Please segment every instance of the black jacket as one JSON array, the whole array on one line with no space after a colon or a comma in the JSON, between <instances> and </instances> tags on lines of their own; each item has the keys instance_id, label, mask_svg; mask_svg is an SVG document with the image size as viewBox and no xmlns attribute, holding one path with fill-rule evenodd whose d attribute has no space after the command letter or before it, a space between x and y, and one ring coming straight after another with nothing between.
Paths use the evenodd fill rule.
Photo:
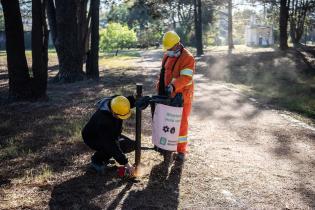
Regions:
<instances>
[{"instance_id":1,"label":"black jacket","mask_svg":"<svg viewBox=\"0 0 315 210\"><path fill-rule=\"evenodd\" d=\"M124 165L129 162L125 155L122 151L119 145L118 138L122 132L122 122L123 120L115 118L111 113L110 108L104 109L104 105L105 106L109 107L110 102L113 97L109 97L111 98L106 98L102 100L98 109L93 115L84 127L82 131L82 136L85 143L91 148L95 150L104 152L115 159L119 164ZM132 109L134 106L135 100L133 96L129 96L127 97L130 102Z\"/></svg>"}]
</instances>

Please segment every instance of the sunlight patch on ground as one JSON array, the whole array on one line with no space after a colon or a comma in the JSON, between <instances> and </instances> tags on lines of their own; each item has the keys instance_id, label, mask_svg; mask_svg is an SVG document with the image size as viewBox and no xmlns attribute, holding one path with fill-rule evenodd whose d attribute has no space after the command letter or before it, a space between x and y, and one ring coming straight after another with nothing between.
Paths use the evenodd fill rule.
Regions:
<instances>
[{"instance_id":1,"label":"sunlight patch on ground","mask_svg":"<svg viewBox=\"0 0 315 210\"><path fill-rule=\"evenodd\" d=\"M39 166L41 167L36 168L32 168L28 170L26 170L24 178L26 180L21 181L22 184L24 181L28 183L36 183L38 184L49 181L49 179L53 176L53 172L51 167L50 166L46 164L43 164Z\"/></svg>"},{"instance_id":2,"label":"sunlight patch on ground","mask_svg":"<svg viewBox=\"0 0 315 210\"><path fill-rule=\"evenodd\" d=\"M135 66L134 62L138 60L140 58L135 57L123 56L119 56L117 57L106 57L100 58L99 63L100 66L106 66L104 67L108 69L115 68L122 68L135 67Z\"/></svg>"}]
</instances>

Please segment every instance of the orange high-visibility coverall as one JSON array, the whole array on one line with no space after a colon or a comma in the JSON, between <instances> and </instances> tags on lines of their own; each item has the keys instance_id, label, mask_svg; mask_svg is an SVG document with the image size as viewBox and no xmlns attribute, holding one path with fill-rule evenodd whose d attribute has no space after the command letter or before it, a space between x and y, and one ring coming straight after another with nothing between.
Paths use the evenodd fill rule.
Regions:
<instances>
[{"instance_id":1,"label":"orange high-visibility coverall","mask_svg":"<svg viewBox=\"0 0 315 210\"><path fill-rule=\"evenodd\" d=\"M167 59L165 65L165 72L164 81L165 87L172 83L176 89L172 94L172 98L178 93L182 93L184 101L183 108L180 130L178 140L177 152L186 153L188 140L187 138L188 132L188 118L190 114L194 88L193 85L193 75L195 71L195 61L193 56L187 49L183 48L181 54L178 58L174 57L167 57L166 53L164 55L162 63Z\"/></svg>"}]
</instances>

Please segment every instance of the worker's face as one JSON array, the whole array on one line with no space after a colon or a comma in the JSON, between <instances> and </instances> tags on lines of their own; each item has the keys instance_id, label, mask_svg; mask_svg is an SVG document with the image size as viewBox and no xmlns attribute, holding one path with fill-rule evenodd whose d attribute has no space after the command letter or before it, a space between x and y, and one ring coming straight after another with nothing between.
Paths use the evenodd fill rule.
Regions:
<instances>
[{"instance_id":1,"label":"worker's face","mask_svg":"<svg viewBox=\"0 0 315 210\"><path fill-rule=\"evenodd\" d=\"M112 116L113 114L114 118L122 120L125 120L129 118L130 116L130 111L128 114L124 115L120 115L113 112L112 111Z\"/></svg>"},{"instance_id":2,"label":"worker's face","mask_svg":"<svg viewBox=\"0 0 315 210\"><path fill-rule=\"evenodd\" d=\"M112 112L112 114L116 119L120 119L117 114L116 114Z\"/></svg>"},{"instance_id":3,"label":"worker's face","mask_svg":"<svg viewBox=\"0 0 315 210\"><path fill-rule=\"evenodd\" d=\"M177 44L173 47L170 49L166 51L167 56L172 57L178 57L180 54L181 46L180 48L180 43Z\"/></svg>"}]
</instances>

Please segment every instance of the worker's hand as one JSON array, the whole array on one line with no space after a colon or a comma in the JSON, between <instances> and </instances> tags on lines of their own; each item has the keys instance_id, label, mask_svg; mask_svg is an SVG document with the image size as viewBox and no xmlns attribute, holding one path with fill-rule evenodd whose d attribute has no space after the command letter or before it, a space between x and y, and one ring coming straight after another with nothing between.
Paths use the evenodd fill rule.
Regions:
<instances>
[{"instance_id":1,"label":"worker's hand","mask_svg":"<svg viewBox=\"0 0 315 210\"><path fill-rule=\"evenodd\" d=\"M175 90L175 88L173 84L169 84L165 89L166 94L167 96L171 96L171 95Z\"/></svg>"},{"instance_id":2,"label":"worker's hand","mask_svg":"<svg viewBox=\"0 0 315 210\"><path fill-rule=\"evenodd\" d=\"M136 100L135 105L135 106L141 110L142 110L146 109L150 102L151 98L150 96L145 96L143 97L142 97Z\"/></svg>"},{"instance_id":3,"label":"worker's hand","mask_svg":"<svg viewBox=\"0 0 315 210\"><path fill-rule=\"evenodd\" d=\"M129 163L127 163L126 165L125 163L126 170L127 170L129 175L132 177L134 176L135 172L135 167L133 166Z\"/></svg>"}]
</instances>

